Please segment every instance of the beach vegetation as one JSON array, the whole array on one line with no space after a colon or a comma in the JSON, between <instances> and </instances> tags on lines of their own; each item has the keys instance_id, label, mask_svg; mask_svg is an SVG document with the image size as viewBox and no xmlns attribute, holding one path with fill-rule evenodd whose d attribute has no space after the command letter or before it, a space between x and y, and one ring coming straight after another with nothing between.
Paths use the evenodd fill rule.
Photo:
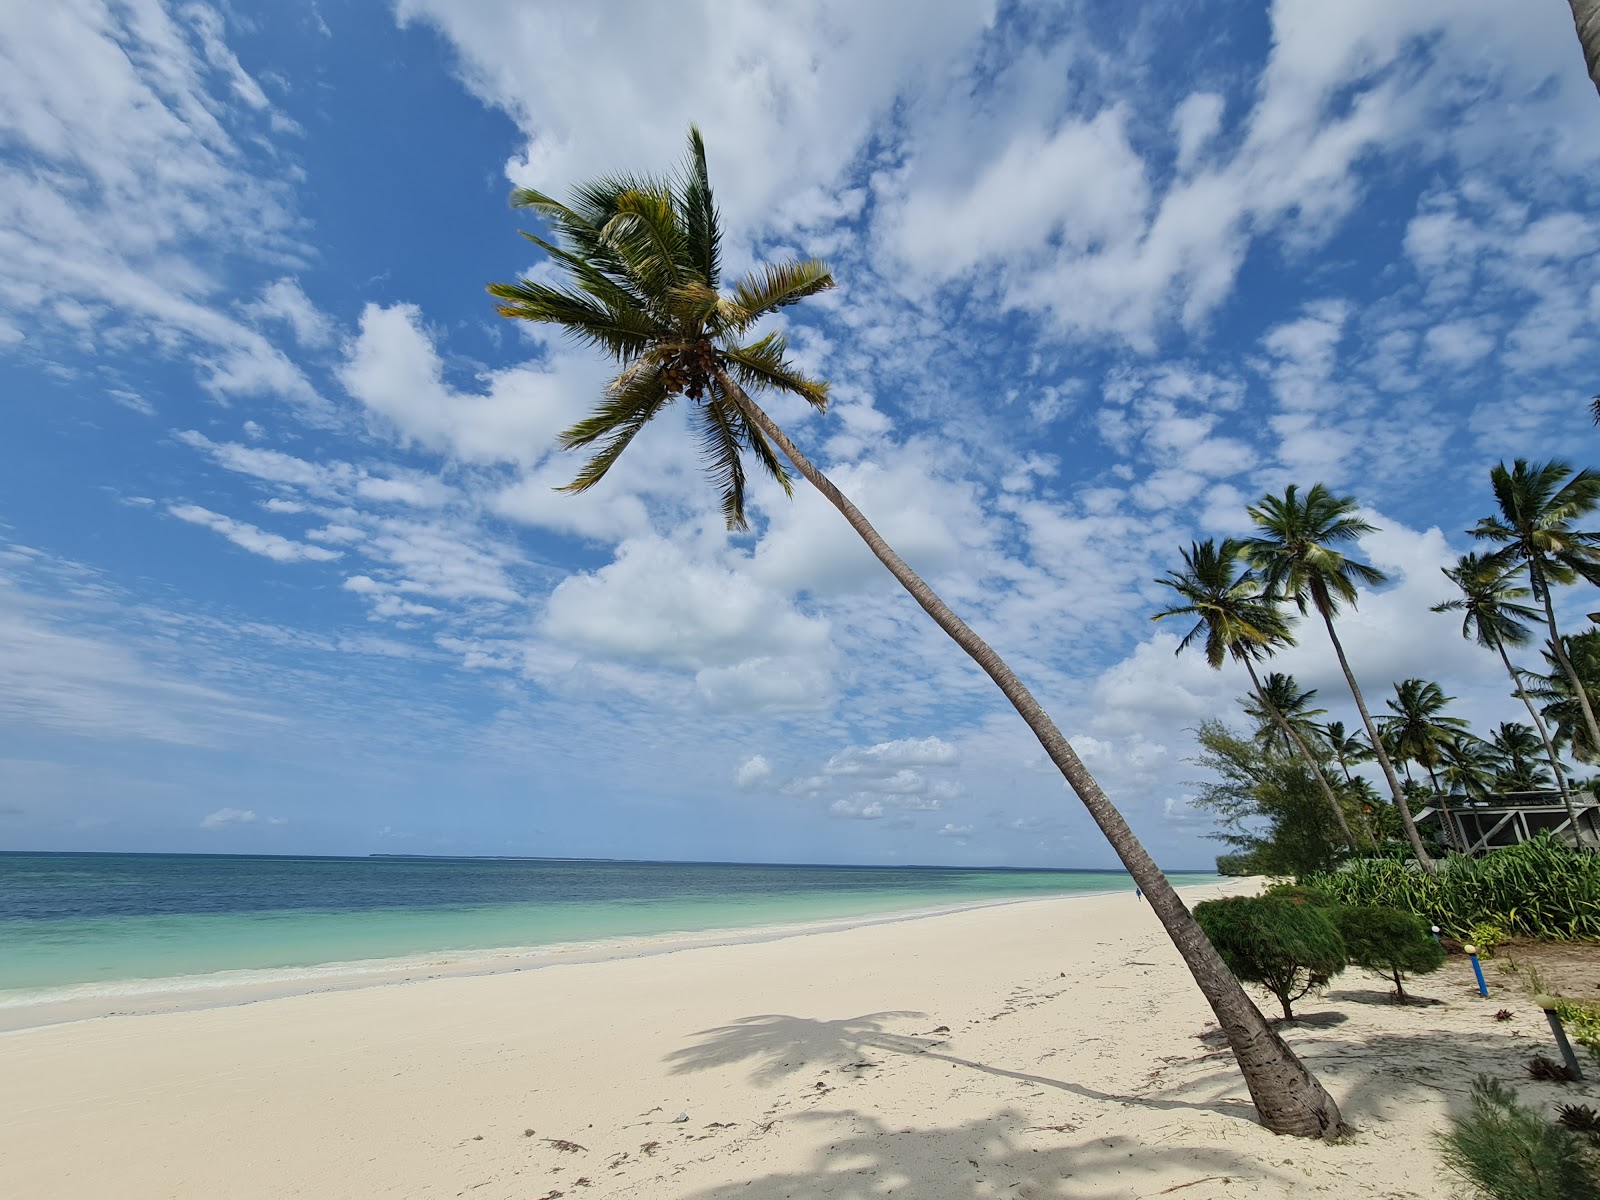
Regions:
<instances>
[{"instance_id":1,"label":"beach vegetation","mask_svg":"<svg viewBox=\"0 0 1600 1200\"><path fill-rule=\"evenodd\" d=\"M1347 950L1328 909L1294 899L1268 895L1225 897L1196 905L1194 916L1238 979L1259 985L1278 1000L1285 1020L1293 1020L1293 1002L1324 987L1327 981L1344 970L1347 962Z\"/></svg>"},{"instance_id":2,"label":"beach vegetation","mask_svg":"<svg viewBox=\"0 0 1600 1200\"><path fill-rule=\"evenodd\" d=\"M1183 569L1170 572L1157 581L1172 589L1183 602L1155 613L1154 621L1176 616L1194 619L1195 623L1179 644L1177 652L1202 641L1209 666L1218 670L1228 658L1244 666L1252 683L1253 707L1246 707L1258 719L1265 744L1284 755L1297 757L1325 800L1343 843L1353 848L1357 845L1340 801L1311 748L1315 735L1311 718L1323 712L1308 708L1313 692L1300 692L1288 675L1271 674L1264 683L1256 669L1255 662L1294 642L1285 614L1258 574L1245 568L1241 558L1242 542L1205 540L1182 552Z\"/></svg>"},{"instance_id":3,"label":"beach vegetation","mask_svg":"<svg viewBox=\"0 0 1600 1200\"><path fill-rule=\"evenodd\" d=\"M528 187L514 190L511 203L541 221L541 230L524 234L547 255L552 274L488 286L504 317L554 325L612 359L618 369L590 415L561 433L561 446L590 455L564 490L579 493L600 483L652 419L674 407L686 407L729 530L746 529L746 460L789 492L791 467L830 503L915 601L1006 696L1095 821L1146 898L1200 987L1229 1041L1263 1124L1277 1132L1317 1137L1342 1135L1346 1129L1334 1100L1262 1017L1154 861L1042 706L999 655L914 572L854 504L800 449L757 400L766 392L794 398L818 413L828 407L828 385L791 361L784 332L770 328L772 316L834 287L832 271L817 258L762 265L731 285L722 276L722 235L701 134L691 128L687 161L673 178L610 175L576 185L566 203Z\"/></svg>"},{"instance_id":4,"label":"beach vegetation","mask_svg":"<svg viewBox=\"0 0 1600 1200\"><path fill-rule=\"evenodd\" d=\"M1322 792L1325 784L1344 794L1348 786L1332 775L1325 763L1312 772L1298 754L1287 754L1261 739L1244 736L1219 721L1207 720L1195 731L1200 750L1190 761L1207 771L1207 777L1194 782L1194 806L1217 819L1219 828L1209 836L1230 846L1241 873L1298 878L1330 871L1342 860L1345 842Z\"/></svg>"},{"instance_id":5,"label":"beach vegetation","mask_svg":"<svg viewBox=\"0 0 1600 1200\"><path fill-rule=\"evenodd\" d=\"M1390 978L1395 986L1397 999L1403 1003L1407 999L1404 987L1404 976L1436 972L1445 962L1445 951L1432 937L1427 923L1412 913L1383 906L1332 906L1329 911L1344 943L1349 960L1354 965Z\"/></svg>"},{"instance_id":6,"label":"beach vegetation","mask_svg":"<svg viewBox=\"0 0 1600 1200\"><path fill-rule=\"evenodd\" d=\"M1490 1077L1480 1076L1472 1086L1467 1112L1451 1117L1449 1130L1439 1137L1445 1163L1463 1178L1483 1200L1600 1200L1600 1188L1593 1158L1583 1139L1519 1103L1515 1091Z\"/></svg>"},{"instance_id":7,"label":"beach vegetation","mask_svg":"<svg viewBox=\"0 0 1600 1200\"><path fill-rule=\"evenodd\" d=\"M1358 585L1378 586L1388 578L1380 569L1351 557L1345 549L1377 528L1359 517L1354 497L1339 497L1319 482L1301 495L1295 485L1288 486L1282 496L1267 495L1246 511L1257 527L1257 536L1241 542L1241 553L1259 572L1269 594L1294 604L1303 617L1314 611L1323 624L1368 737L1368 741L1401 817L1403 830L1422 869L1432 871L1435 863L1419 836L1396 773L1336 630L1334 619L1344 605L1356 606Z\"/></svg>"},{"instance_id":8,"label":"beach vegetation","mask_svg":"<svg viewBox=\"0 0 1600 1200\"><path fill-rule=\"evenodd\" d=\"M1464 942L1472 938L1479 923L1492 922L1508 935L1544 939L1600 938L1600 855L1573 847L1546 833L1523 843L1475 856L1451 855L1442 871L1431 875L1419 872L1405 858L1367 857L1343 863L1338 870L1305 877L1303 883L1341 904L1382 906L1407 910Z\"/></svg>"}]
</instances>

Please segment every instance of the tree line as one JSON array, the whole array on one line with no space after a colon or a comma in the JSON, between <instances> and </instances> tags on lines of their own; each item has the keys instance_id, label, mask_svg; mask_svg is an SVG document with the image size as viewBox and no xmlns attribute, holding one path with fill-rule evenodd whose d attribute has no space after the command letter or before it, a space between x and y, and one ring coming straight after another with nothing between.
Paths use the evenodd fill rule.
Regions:
<instances>
[{"instance_id":1,"label":"tree line","mask_svg":"<svg viewBox=\"0 0 1600 1200\"><path fill-rule=\"evenodd\" d=\"M1377 529L1359 516L1357 501L1318 484L1303 493L1294 485L1247 508L1256 533L1246 538L1195 542L1182 555L1183 565L1160 578L1180 600L1152 618L1194 618L1178 652L1200 644L1214 669L1230 661L1244 667L1251 689L1242 704L1255 729L1243 738L1214 718L1198 727L1199 763L1211 771L1195 800L1221 820L1219 838L1240 852L1218 863L1241 871L1301 874L1324 868L1340 855L1374 850L1402 838L1425 871L1437 870L1436 849L1419 832L1413 814L1418 803L1440 804L1444 847L1465 850L1466 840L1449 807L1449 796L1555 790L1576 832L1575 787L1562 753L1583 764L1600 760L1600 627L1565 635L1557 622L1556 590L1586 582L1600 587L1600 533L1579 527L1600 507L1600 476L1558 460L1536 463L1518 459L1489 472L1495 510L1467 532L1485 545L1442 570L1460 593L1432 611L1460 615L1462 635L1498 657L1528 721L1503 720L1484 738L1446 710L1452 701L1435 682L1417 678L1395 681L1382 713L1374 717L1338 634L1337 617L1357 602L1359 587L1384 584L1384 572L1352 556L1357 541ZM1295 621L1315 616L1335 652L1362 728L1331 720L1291 675L1264 669L1277 652L1295 644ZM1351 768L1366 763L1378 766L1388 797ZM1525 662L1537 647L1544 670Z\"/></svg>"}]
</instances>

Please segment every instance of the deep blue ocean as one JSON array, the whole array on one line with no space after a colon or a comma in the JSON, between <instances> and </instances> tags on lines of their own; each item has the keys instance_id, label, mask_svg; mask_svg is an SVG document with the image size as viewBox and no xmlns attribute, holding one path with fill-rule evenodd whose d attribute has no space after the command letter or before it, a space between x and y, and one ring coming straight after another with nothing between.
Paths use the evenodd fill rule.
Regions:
<instances>
[{"instance_id":1,"label":"deep blue ocean","mask_svg":"<svg viewBox=\"0 0 1600 1200\"><path fill-rule=\"evenodd\" d=\"M0 854L0 1003L21 1002L39 991L237 972L277 971L459 952L606 946L608 942L667 934L744 930L835 919L864 918L993 901L1131 889L1131 881L1120 871L1058 871L909 867L854 867L663 863L587 860L367 858L101 854ZM1174 884L1210 882L1210 874L1173 875Z\"/></svg>"}]
</instances>

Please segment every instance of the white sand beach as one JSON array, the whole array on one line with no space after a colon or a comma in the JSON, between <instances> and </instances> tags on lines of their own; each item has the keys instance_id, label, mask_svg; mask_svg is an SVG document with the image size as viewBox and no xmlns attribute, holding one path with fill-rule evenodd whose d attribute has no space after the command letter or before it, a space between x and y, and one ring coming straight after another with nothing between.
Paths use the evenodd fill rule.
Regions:
<instances>
[{"instance_id":1,"label":"white sand beach","mask_svg":"<svg viewBox=\"0 0 1600 1200\"><path fill-rule=\"evenodd\" d=\"M1528 1102L1593 1100L1592 1087L1530 1082L1521 1064L1549 1038L1541 1013L1491 969L1491 998L1481 999L1459 960L1414 987L1442 1004L1401 1008L1387 1002L1386 984L1353 970L1301 1006L1309 1019L1286 1034L1336 1095L1357 1135L1345 1145L1277 1138L1256 1125L1242 1083L1199 995L1147 906L1130 894L1039 900L798 936L522 971L283 997L195 1010L81 1020L0 1035L0 1196L26 1198L518 1197L843 1198L1111 1197L1454 1196L1461 1190L1442 1168L1432 1137L1479 1071L1513 1082ZM1239 884L1186 889L1191 904Z\"/></svg>"}]
</instances>

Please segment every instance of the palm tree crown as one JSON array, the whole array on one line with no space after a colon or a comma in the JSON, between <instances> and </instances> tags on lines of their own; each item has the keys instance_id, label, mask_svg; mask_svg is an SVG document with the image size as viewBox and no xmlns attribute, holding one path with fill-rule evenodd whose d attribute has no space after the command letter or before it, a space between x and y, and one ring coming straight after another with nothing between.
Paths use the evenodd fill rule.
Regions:
<instances>
[{"instance_id":1,"label":"palm tree crown","mask_svg":"<svg viewBox=\"0 0 1600 1200\"><path fill-rule=\"evenodd\" d=\"M1340 602L1355 604L1358 584L1379 585L1387 578L1381 570L1350 558L1336 547L1375 531L1375 527L1354 515L1357 505L1352 497L1336 497L1320 482L1300 497L1294 484L1287 487L1283 497L1268 495L1246 511L1262 531L1260 536L1242 541L1242 553L1260 571L1267 590L1294 601L1303 615L1313 608L1327 618L1337 613Z\"/></svg>"},{"instance_id":2,"label":"palm tree crown","mask_svg":"<svg viewBox=\"0 0 1600 1200\"><path fill-rule=\"evenodd\" d=\"M1320 744L1321 729L1312 718L1326 715L1326 709L1309 707L1316 694L1316 689L1301 690L1292 675L1274 671L1261 680L1259 696L1255 700L1245 699L1244 712L1258 723L1257 738L1273 749L1285 752L1292 750L1286 726L1308 744ZM1274 712L1281 718L1282 726L1272 717Z\"/></svg>"},{"instance_id":3,"label":"palm tree crown","mask_svg":"<svg viewBox=\"0 0 1600 1200\"><path fill-rule=\"evenodd\" d=\"M1259 578L1249 571L1238 571L1240 542L1229 539L1219 547L1209 538L1182 552L1184 570L1170 572L1156 581L1172 588L1186 603L1156 612L1153 621L1173 616L1194 616L1197 622L1180 642L1179 650L1187 649L1204 633L1207 662L1214 668L1220 668L1226 656L1240 661L1268 656L1276 647L1294 644L1294 639L1279 607L1264 593Z\"/></svg>"},{"instance_id":4,"label":"palm tree crown","mask_svg":"<svg viewBox=\"0 0 1600 1200\"><path fill-rule=\"evenodd\" d=\"M722 513L730 529L746 529L744 452L789 491L789 475L766 437L728 393L721 377L726 374L751 391L771 389L796 394L820 411L827 405L827 383L809 378L787 361L787 342L780 332L746 341L759 321L780 309L835 286L830 270L815 258L762 266L727 290L721 287L720 226L708 178L704 144L697 129L690 129L688 162L676 179L604 177L577 187L567 205L526 187L513 192L512 204L531 209L551 227L553 241L525 232L568 277L564 287L531 280L489 285L501 315L559 325L573 338L601 349L621 366L595 411L560 435L566 450L602 443L566 490L584 490L598 483L644 426L680 396L695 404L705 468L720 488Z\"/></svg>"},{"instance_id":5,"label":"palm tree crown","mask_svg":"<svg viewBox=\"0 0 1600 1200\"><path fill-rule=\"evenodd\" d=\"M1518 458L1509 471L1502 462L1491 469L1491 483L1499 513L1481 520L1470 532L1476 537L1503 544L1496 556L1510 565L1528 568L1533 598L1543 601L1551 583L1568 584L1580 577L1600 585L1600 533L1577 531L1573 522L1600 507L1600 476L1587 469L1574 473L1570 465L1559 460L1531 464Z\"/></svg>"},{"instance_id":6,"label":"palm tree crown","mask_svg":"<svg viewBox=\"0 0 1600 1200\"><path fill-rule=\"evenodd\" d=\"M1512 577L1520 568L1495 555L1486 556L1470 553L1460 556L1454 568L1441 568L1442 573L1459 587L1462 596L1431 606L1434 612L1459 612L1463 613L1462 636L1474 638L1479 646L1492 649L1526 644L1532 636L1527 624L1539 618L1537 610L1520 602L1531 595L1530 589L1512 582Z\"/></svg>"},{"instance_id":7,"label":"palm tree crown","mask_svg":"<svg viewBox=\"0 0 1600 1200\"><path fill-rule=\"evenodd\" d=\"M1442 764L1444 747L1464 736L1470 723L1461 718L1443 715L1444 708L1455 698L1445 695L1438 684L1413 677L1395 684L1396 697L1385 701L1393 715L1382 721L1383 732L1391 741L1396 756L1416 763L1432 772Z\"/></svg>"}]
</instances>

